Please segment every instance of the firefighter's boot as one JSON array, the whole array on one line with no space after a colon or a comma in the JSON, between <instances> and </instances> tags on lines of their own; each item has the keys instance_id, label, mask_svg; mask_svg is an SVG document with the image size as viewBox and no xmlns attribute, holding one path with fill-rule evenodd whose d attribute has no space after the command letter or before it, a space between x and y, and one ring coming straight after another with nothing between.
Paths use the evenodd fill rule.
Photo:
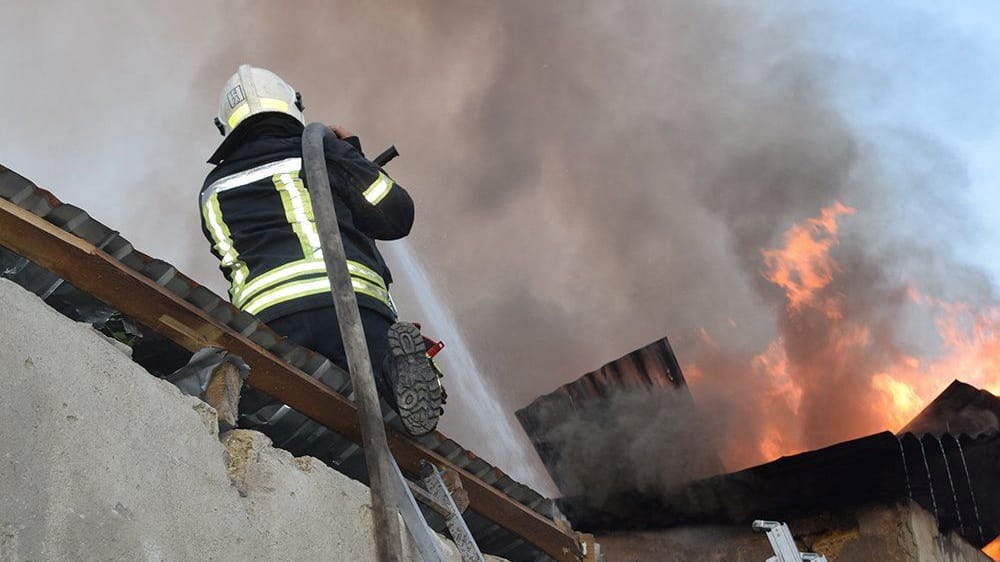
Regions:
<instances>
[{"instance_id":1,"label":"firefighter's boot","mask_svg":"<svg viewBox=\"0 0 1000 562\"><path fill-rule=\"evenodd\" d=\"M388 330L389 353L386 359L385 371L392 395L387 397L389 402L395 406L404 427L411 435L418 436L424 435L434 430L442 413L442 406L444 399L439 372L428 355L425 340L421 335L419 327L412 323L396 322Z\"/></svg>"}]
</instances>

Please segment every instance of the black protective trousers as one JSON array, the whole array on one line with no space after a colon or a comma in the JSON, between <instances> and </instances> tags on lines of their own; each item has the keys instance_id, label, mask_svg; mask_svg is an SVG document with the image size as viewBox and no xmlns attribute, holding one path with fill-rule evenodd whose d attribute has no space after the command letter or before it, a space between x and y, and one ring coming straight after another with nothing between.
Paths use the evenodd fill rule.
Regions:
<instances>
[{"instance_id":1,"label":"black protective trousers","mask_svg":"<svg viewBox=\"0 0 1000 562\"><path fill-rule=\"evenodd\" d=\"M348 364L335 309L331 306L311 309L283 316L268 322L268 326L291 342L321 354L335 364L347 371ZM384 315L363 307L359 307L362 324L369 351L375 381L381 396L390 404L394 404L394 397L389 387L389 381L386 371L386 359L389 349L387 332L393 322Z\"/></svg>"}]
</instances>

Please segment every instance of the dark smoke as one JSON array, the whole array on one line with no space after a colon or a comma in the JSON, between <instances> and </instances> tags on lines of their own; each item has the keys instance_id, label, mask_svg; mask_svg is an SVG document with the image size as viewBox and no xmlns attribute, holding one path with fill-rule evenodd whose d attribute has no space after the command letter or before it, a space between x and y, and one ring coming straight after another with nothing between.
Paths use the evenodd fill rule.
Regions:
<instances>
[{"instance_id":1,"label":"dark smoke","mask_svg":"<svg viewBox=\"0 0 1000 562\"><path fill-rule=\"evenodd\" d=\"M660 495L687 481L720 473L721 467L717 452L725 445L723 428L720 423L724 415L699 413L686 390L656 389L651 391L619 391L604 399L585 402L562 419L549 419L545 412L540 412L541 418L550 422L539 437L560 453L555 465L559 489L565 497L584 497L590 505L600 506L618 494L633 493Z\"/></svg>"},{"instance_id":2,"label":"dark smoke","mask_svg":"<svg viewBox=\"0 0 1000 562\"><path fill-rule=\"evenodd\" d=\"M866 406L867 377L895 355L926 346L925 334L903 332L905 284L920 278L932 293L992 300L986 278L947 257L957 210L946 193L962 185L945 150L927 139L900 132L889 158L921 149L925 173L901 186L883 168L873 146L838 110L832 100L838 60L815 50L811 15L773 12L751 2L686 0L632 2L438 1L385 3L347 2L172 4L152 9L108 2L103 11L66 5L55 11L24 4L5 12L0 37L4 75L23 89L3 88L7 120L0 159L124 232L137 246L171 261L221 292L225 288L198 230L195 194L208 167L202 164L218 140L211 123L218 88L240 62L272 68L303 91L309 119L343 124L360 134L370 155L395 142L403 156L389 168L418 202L417 223L412 238L483 367L511 409L647 342L669 334L683 363L697 365L703 374L691 387L698 403L728 412L730 461L754 463L763 417L776 416L804 446L816 446L877 429ZM857 208L834 255L849 274L828 289L849 296L844 322L874 326L869 354L841 357L824 321L810 312L788 316L781 292L761 278L761 249L779 246L785 229L837 200ZM772 385L746 368L777 334L783 335L803 393L800 413L772 399ZM446 419L444 429L477 451L488 441L489 421ZM933 204L936 227L917 231L911 219ZM420 296L407 293L405 273L395 272L404 308Z\"/></svg>"}]
</instances>

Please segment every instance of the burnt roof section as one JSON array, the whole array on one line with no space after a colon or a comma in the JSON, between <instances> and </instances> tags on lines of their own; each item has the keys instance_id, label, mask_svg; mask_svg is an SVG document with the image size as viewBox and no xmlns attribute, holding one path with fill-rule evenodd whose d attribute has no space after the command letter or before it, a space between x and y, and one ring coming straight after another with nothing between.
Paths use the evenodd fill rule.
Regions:
<instances>
[{"instance_id":1,"label":"burnt roof section","mask_svg":"<svg viewBox=\"0 0 1000 562\"><path fill-rule=\"evenodd\" d=\"M352 393L348 374L318 354L287 342L253 316L237 309L228 302L183 274L170 264L139 252L119 233L89 216L83 209L61 202L52 194L0 164L0 197L97 247L123 266L148 279L166 291L196 307L217 321L244 336L294 367L323 382L347 398ZM0 245L0 274L22 285L71 318L103 326L108 319L121 316L113 307L100 302L48 271ZM551 521L554 513L552 501L512 479L502 471L439 432L432 432L416 441L482 480L511 499ZM362 450L356 444L286 407L288 414L282 418L295 423L290 438L305 436L326 451L322 456L331 466L352 477L366 481ZM464 514L468 525L484 551L514 560L547 560L552 559L532 544L471 509ZM143 346L137 356L152 373L165 374L186 361L191 353L143 326L136 326ZM387 424L399 427L397 416L385 405L382 411ZM443 521L431 514L428 519L439 532L443 529Z\"/></svg>"},{"instance_id":2,"label":"burnt roof section","mask_svg":"<svg viewBox=\"0 0 1000 562\"><path fill-rule=\"evenodd\" d=\"M548 396L559 394L567 396L571 402L577 402L597 397L607 397L616 391L627 390L686 387L686 383L679 364L667 338L662 338L608 363L596 370L585 374L576 380L561 386Z\"/></svg>"},{"instance_id":3,"label":"burnt roof section","mask_svg":"<svg viewBox=\"0 0 1000 562\"><path fill-rule=\"evenodd\" d=\"M580 405L594 399L607 398L620 391L686 388L686 383L679 365L667 338L663 338L634 351L582 376L576 380L561 386L551 393L539 397L530 404L516 412L518 419L529 435L533 435L533 430L548 425L548 415L557 411L564 412L578 409Z\"/></svg>"},{"instance_id":4,"label":"burnt roof section","mask_svg":"<svg viewBox=\"0 0 1000 562\"><path fill-rule=\"evenodd\" d=\"M684 525L713 524L747 524L756 519L786 519L858 505L912 499L936 516L942 530L954 530L980 548L1000 534L1000 433L978 437L926 434L921 438L909 433L898 437L889 431L788 457L740 471L687 483L659 496L644 494L621 494L596 507L583 498L564 498L558 503L576 528L589 532L660 529Z\"/></svg>"},{"instance_id":5,"label":"burnt roof section","mask_svg":"<svg viewBox=\"0 0 1000 562\"><path fill-rule=\"evenodd\" d=\"M633 427L624 422L623 407L648 411L651 419L660 413L658 409L669 408L674 411L667 421L675 432L698 431L697 412L676 357L667 338L662 338L613 361L539 398L515 413L556 484L564 494L575 494L591 488L595 477L603 475L593 467L573 460L577 456L572 449L583 446L582 439L591 447L601 446L596 441L617 439L616 434L633 435L642 428ZM690 446L690 453L705 457L689 463L697 476L721 472L723 467L713 451L705 454ZM589 423L601 419L600 434L581 435L580 422Z\"/></svg>"},{"instance_id":6,"label":"burnt roof section","mask_svg":"<svg viewBox=\"0 0 1000 562\"><path fill-rule=\"evenodd\" d=\"M954 434L967 434L973 436L1000 432L1000 398L985 390L979 389L961 381L955 380L903 428L899 433L912 433L920 435L927 433L938 435L949 433Z\"/></svg>"}]
</instances>

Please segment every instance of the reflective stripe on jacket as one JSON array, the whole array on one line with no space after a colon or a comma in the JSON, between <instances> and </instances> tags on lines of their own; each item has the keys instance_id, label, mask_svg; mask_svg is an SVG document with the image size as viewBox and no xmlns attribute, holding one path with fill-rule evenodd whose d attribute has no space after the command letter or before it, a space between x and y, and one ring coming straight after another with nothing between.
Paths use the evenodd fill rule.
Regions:
<instances>
[{"instance_id":1,"label":"reflective stripe on jacket","mask_svg":"<svg viewBox=\"0 0 1000 562\"><path fill-rule=\"evenodd\" d=\"M231 150L206 180L199 196L203 230L230 284L230 298L234 305L267 321L302 310L333 304L308 189L303 180L300 136L302 127L272 120L259 127L262 135L243 134L242 144ZM373 239L395 239L407 235L413 219L413 203L406 191L375 165L363 157L356 137L344 140L332 139L326 147L328 169L349 271L360 306L375 310L393 319L397 313L388 291L392 279Z\"/></svg>"}]
</instances>

